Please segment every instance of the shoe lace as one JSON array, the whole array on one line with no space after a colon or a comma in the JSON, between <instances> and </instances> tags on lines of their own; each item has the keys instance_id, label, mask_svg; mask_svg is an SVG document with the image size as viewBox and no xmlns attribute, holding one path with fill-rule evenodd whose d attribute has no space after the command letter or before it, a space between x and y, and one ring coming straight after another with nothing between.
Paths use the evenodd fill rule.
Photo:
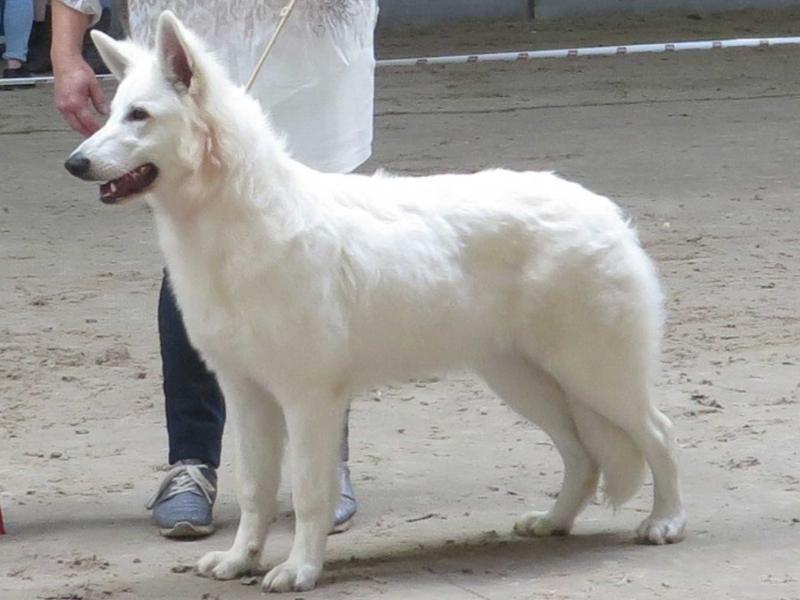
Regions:
<instances>
[{"instance_id":1,"label":"shoe lace","mask_svg":"<svg viewBox=\"0 0 800 600\"><path fill-rule=\"evenodd\" d=\"M156 492L148 501L146 505L146 509L152 509L155 504L173 497L179 494L199 489L209 504L214 503L211 496L215 491L215 487L205 476L202 471L208 467L204 465L183 464L173 467L165 476Z\"/></svg>"}]
</instances>

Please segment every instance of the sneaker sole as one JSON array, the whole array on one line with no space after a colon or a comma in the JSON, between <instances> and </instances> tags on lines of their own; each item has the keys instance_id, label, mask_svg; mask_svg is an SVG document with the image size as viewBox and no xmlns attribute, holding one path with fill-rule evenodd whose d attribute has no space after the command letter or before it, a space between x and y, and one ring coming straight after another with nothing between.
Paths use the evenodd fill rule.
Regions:
<instances>
[{"instance_id":1,"label":"sneaker sole","mask_svg":"<svg viewBox=\"0 0 800 600\"><path fill-rule=\"evenodd\" d=\"M185 522L179 522L169 528L159 528L159 531L162 536L175 539L190 539L204 537L214 533L214 525L198 525L183 521Z\"/></svg>"},{"instance_id":2,"label":"sneaker sole","mask_svg":"<svg viewBox=\"0 0 800 600\"><path fill-rule=\"evenodd\" d=\"M354 519L351 516L351 518L339 524L335 524L331 531L330 531L329 535L333 535L345 532L349 530L352 527Z\"/></svg>"}]
</instances>

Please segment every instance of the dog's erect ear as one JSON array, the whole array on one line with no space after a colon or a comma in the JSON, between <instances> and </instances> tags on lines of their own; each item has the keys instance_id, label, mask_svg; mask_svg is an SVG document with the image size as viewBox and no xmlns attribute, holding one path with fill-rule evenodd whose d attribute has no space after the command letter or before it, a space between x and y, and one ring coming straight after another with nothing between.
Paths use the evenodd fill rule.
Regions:
<instances>
[{"instance_id":1,"label":"dog's erect ear","mask_svg":"<svg viewBox=\"0 0 800 600\"><path fill-rule=\"evenodd\" d=\"M193 40L187 33L175 15L169 11L163 11L160 16L157 23L156 46L159 64L165 77L176 89L180 93L199 93L201 88L202 80L198 59L199 53L203 51L193 47Z\"/></svg>"},{"instance_id":2,"label":"dog's erect ear","mask_svg":"<svg viewBox=\"0 0 800 600\"><path fill-rule=\"evenodd\" d=\"M131 62L125 51L125 44L117 41L101 31L93 29L90 33L93 42L104 62L116 79L121 80L123 79Z\"/></svg>"}]
</instances>

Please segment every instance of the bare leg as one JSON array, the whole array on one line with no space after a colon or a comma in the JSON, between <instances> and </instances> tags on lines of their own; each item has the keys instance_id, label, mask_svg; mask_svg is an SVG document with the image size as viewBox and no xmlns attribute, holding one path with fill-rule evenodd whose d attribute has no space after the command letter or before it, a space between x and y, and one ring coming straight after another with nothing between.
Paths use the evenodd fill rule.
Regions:
<instances>
[{"instance_id":1,"label":"bare leg","mask_svg":"<svg viewBox=\"0 0 800 600\"><path fill-rule=\"evenodd\" d=\"M288 560L274 568L265 576L262 586L268 592L305 591L313 588L322 570L326 540L332 525L338 493L336 482L336 472L342 435L342 426L346 411L346 403L331 403L330 399L320 395L314 398L299 398L285 405L285 409L292 482L292 492L296 521L293 545Z\"/></svg>"},{"instance_id":2,"label":"bare leg","mask_svg":"<svg viewBox=\"0 0 800 600\"><path fill-rule=\"evenodd\" d=\"M257 566L269 527L277 512L277 494L285 432L283 413L270 394L247 379L230 377L220 373L218 378L227 403L230 424L234 434L237 494L241 515L234 543L228 551L209 552L199 560L197 568L200 574L220 579L230 579L248 572Z\"/></svg>"},{"instance_id":3,"label":"bare leg","mask_svg":"<svg viewBox=\"0 0 800 600\"><path fill-rule=\"evenodd\" d=\"M523 515L516 523L514 529L520 535L542 536L569 533L576 517L593 495L597 486L599 474L597 466L580 440L563 391L551 376L519 357L501 357L481 367L480 371L493 390L516 411L539 426L552 438L564 461L564 478L561 490L553 507L548 512L530 512Z\"/></svg>"}]
</instances>

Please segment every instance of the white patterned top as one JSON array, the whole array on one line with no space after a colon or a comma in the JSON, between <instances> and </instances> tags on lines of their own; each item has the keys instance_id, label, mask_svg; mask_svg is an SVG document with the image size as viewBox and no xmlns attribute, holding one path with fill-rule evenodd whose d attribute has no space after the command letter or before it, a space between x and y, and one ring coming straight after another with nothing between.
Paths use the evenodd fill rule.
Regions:
<instances>
[{"instance_id":1,"label":"white patterned top","mask_svg":"<svg viewBox=\"0 0 800 600\"><path fill-rule=\"evenodd\" d=\"M371 155L375 63L373 45L373 35L377 12L377 0L298 0L294 9L251 91L269 112L274 126L287 135L289 149L297 159L317 169L334 172L351 171ZM279 12L289 0L128 0L128 14L131 38L148 45L153 42L156 18L165 9L170 9L190 28L199 35L227 68L234 80L241 84L247 80L277 24ZM101 8L99 0L58 0L98 19Z\"/></svg>"}]
</instances>

